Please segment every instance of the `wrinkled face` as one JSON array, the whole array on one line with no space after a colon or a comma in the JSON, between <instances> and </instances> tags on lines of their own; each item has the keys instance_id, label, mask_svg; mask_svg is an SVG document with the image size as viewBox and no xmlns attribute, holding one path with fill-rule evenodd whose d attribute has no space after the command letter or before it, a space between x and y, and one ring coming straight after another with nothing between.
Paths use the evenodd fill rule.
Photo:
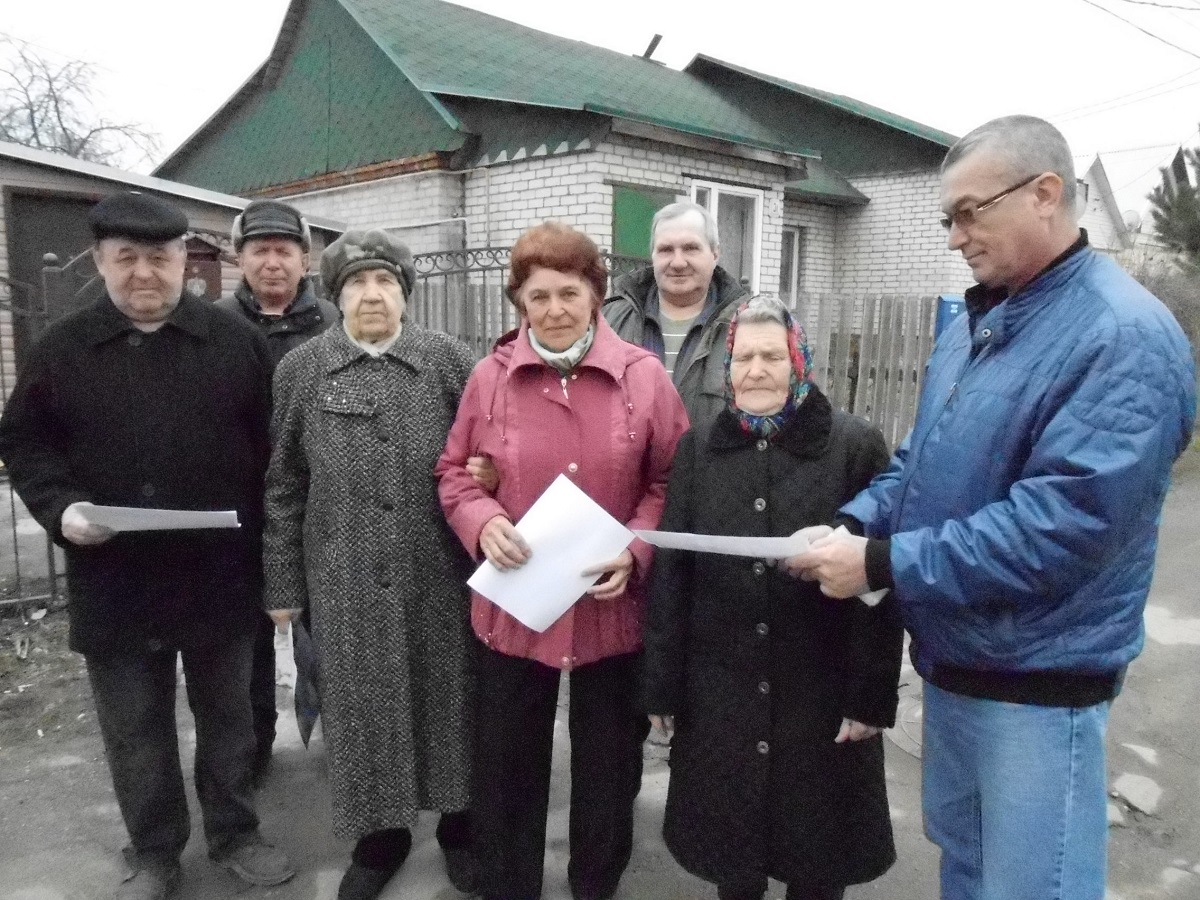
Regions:
<instances>
[{"instance_id":1,"label":"wrinkled face","mask_svg":"<svg viewBox=\"0 0 1200 900\"><path fill-rule=\"evenodd\" d=\"M144 243L121 237L103 238L93 250L93 258L111 299L121 312L135 323L151 324L164 321L179 303L183 289L187 252L182 237L163 243Z\"/></svg>"},{"instance_id":2,"label":"wrinkled face","mask_svg":"<svg viewBox=\"0 0 1200 900\"><path fill-rule=\"evenodd\" d=\"M699 302L706 296L718 258L717 250L710 247L704 235L703 221L698 213L690 212L677 218L661 222L653 236L652 259L655 276L661 299L673 305L686 306Z\"/></svg>"},{"instance_id":3,"label":"wrinkled face","mask_svg":"<svg viewBox=\"0 0 1200 900\"><path fill-rule=\"evenodd\" d=\"M346 323L347 330L355 339L377 344L398 333L406 302L404 292L397 276L386 268L368 268L353 272L344 282L339 295L339 301Z\"/></svg>"},{"instance_id":4,"label":"wrinkled face","mask_svg":"<svg viewBox=\"0 0 1200 900\"><path fill-rule=\"evenodd\" d=\"M296 241L284 237L269 236L246 240L238 254L238 264L255 298L267 305L285 305L295 298L300 281L309 268L309 256Z\"/></svg>"},{"instance_id":5,"label":"wrinkled face","mask_svg":"<svg viewBox=\"0 0 1200 900\"><path fill-rule=\"evenodd\" d=\"M948 247L962 254L977 281L989 287L1014 290L1028 281L1042 266L1042 246L1045 240L1044 201L1039 196L1039 179L1018 188L997 202L975 211L978 205L1022 181L1022 173L1013 171L1007 161L984 148L959 160L942 175L941 210L953 221L948 234ZM963 215L963 210L973 210L971 214Z\"/></svg>"},{"instance_id":6,"label":"wrinkled face","mask_svg":"<svg viewBox=\"0 0 1200 900\"><path fill-rule=\"evenodd\" d=\"M784 326L776 322L738 323L731 355L730 372L735 404L741 410L756 415L771 415L783 409L789 395L792 367L788 346L788 332Z\"/></svg>"},{"instance_id":7,"label":"wrinkled face","mask_svg":"<svg viewBox=\"0 0 1200 900\"><path fill-rule=\"evenodd\" d=\"M522 285L517 295L519 305L539 343L553 352L565 351L586 334L598 303L592 288L580 275L537 266Z\"/></svg>"}]
</instances>

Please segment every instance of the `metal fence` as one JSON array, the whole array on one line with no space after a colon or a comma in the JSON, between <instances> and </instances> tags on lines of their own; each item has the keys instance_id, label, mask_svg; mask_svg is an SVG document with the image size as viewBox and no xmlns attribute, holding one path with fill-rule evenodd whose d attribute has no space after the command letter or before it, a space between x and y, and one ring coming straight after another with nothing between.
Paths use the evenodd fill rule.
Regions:
<instances>
[{"instance_id":1,"label":"metal fence","mask_svg":"<svg viewBox=\"0 0 1200 900\"><path fill-rule=\"evenodd\" d=\"M64 569L61 553L31 517L11 486L6 474L0 466L0 604L0 608L40 604L58 600L61 595L60 577ZM19 354L37 338L51 319L52 304L44 284L40 287L0 277L0 393L6 401L14 384ZM58 259L46 260L56 264Z\"/></svg>"},{"instance_id":2,"label":"metal fence","mask_svg":"<svg viewBox=\"0 0 1200 900\"><path fill-rule=\"evenodd\" d=\"M419 276L408 309L414 320L427 327L443 331L459 338L481 359L488 352L496 339L519 324L518 314L505 295L511 251L506 247L420 254L413 257ZM613 279L648 264L648 260L605 253L605 262Z\"/></svg>"}]
</instances>

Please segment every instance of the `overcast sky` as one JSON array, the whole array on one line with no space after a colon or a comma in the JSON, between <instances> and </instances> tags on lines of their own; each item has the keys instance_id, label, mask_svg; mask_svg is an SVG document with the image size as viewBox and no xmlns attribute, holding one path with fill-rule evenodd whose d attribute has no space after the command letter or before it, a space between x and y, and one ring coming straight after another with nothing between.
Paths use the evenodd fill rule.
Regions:
<instances>
[{"instance_id":1,"label":"overcast sky","mask_svg":"<svg viewBox=\"0 0 1200 900\"><path fill-rule=\"evenodd\" d=\"M727 4L697 0L605 0L593 4L555 0L459 0L463 4L546 31L627 53L640 55L656 32L664 36L653 57L679 69L700 52L813 87L847 95L958 135L995 116L1018 112L1045 116L1063 130L1079 158L1101 154L1122 209L1145 210L1144 196L1178 145L1200 144L1200 0L837 0L831 3L736 0ZM288 0L208 0L190 5L149 0L1 0L0 32L29 42L51 57L87 59L98 67L98 105L112 118L139 122L161 136L164 154L179 145L227 99L269 54Z\"/></svg>"}]
</instances>

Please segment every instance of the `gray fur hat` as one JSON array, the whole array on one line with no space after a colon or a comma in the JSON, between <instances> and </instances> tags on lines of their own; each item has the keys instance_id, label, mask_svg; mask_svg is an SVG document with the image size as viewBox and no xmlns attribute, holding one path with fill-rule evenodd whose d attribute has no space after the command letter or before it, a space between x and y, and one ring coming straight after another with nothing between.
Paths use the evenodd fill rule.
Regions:
<instances>
[{"instance_id":1,"label":"gray fur hat","mask_svg":"<svg viewBox=\"0 0 1200 900\"><path fill-rule=\"evenodd\" d=\"M307 221L297 209L285 203L274 200L252 200L234 220L231 231L231 238L236 250L240 252L245 242L251 238L272 237L282 237L297 241L305 252L311 250L311 232Z\"/></svg>"},{"instance_id":2,"label":"gray fur hat","mask_svg":"<svg viewBox=\"0 0 1200 900\"><path fill-rule=\"evenodd\" d=\"M416 277L416 271L412 254L408 246L384 231L376 229L368 231L351 230L345 233L325 249L320 259L320 273L331 300L337 302L341 290L347 278L356 271L372 268L381 268L389 270L397 277L407 298L411 296Z\"/></svg>"}]
</instances>

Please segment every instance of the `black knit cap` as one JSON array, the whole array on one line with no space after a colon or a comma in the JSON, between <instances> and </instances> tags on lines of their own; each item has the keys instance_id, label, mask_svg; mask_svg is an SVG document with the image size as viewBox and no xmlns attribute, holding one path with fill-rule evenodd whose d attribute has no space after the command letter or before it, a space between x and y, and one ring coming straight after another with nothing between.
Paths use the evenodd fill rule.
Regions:
<instances>
[{"instance_id":1,"label":"black knit cap","mask_svg":"<svg viewBox=\"0 0 1200 900\"><path fill-rule=\"evenodd\" d=\"M162 243L181 237L188 229L188 220L182 211L173 204L149 195L137 192L123 192L110 195L95 205L89 213L89 222L95 240L118 237L146 243Z\"/></svg>"},{"instance_id":2,"label":"black knit cap","mask_svg":"<svg viewBox=\"0 0 1200 900\"><path fill-rule=\"evenodd\" d=\"M281 237L293 239L306 251L311 248L311 233L307 222L296 208L277 200L255 200L250 202L234 220L231 236L236 251L240 251L247 240L264 237Z\"/></svg>"},{"instance_id":3,"label":"black knit cap","mask_svg":"<svg viewBox=\"0 0 1200 900\"><path fill-rule=\"evenodd\" d=\"M336 303L345 280L354 272L371 268L381 268L390 271L396 276L404 290L405 298L411 297L416 278L416 271L411 251L404 243L381 229L365 231L348 231L327 247L321 256L320 269L322 280L331 297Z\"/></svg>"}]
</instances>

